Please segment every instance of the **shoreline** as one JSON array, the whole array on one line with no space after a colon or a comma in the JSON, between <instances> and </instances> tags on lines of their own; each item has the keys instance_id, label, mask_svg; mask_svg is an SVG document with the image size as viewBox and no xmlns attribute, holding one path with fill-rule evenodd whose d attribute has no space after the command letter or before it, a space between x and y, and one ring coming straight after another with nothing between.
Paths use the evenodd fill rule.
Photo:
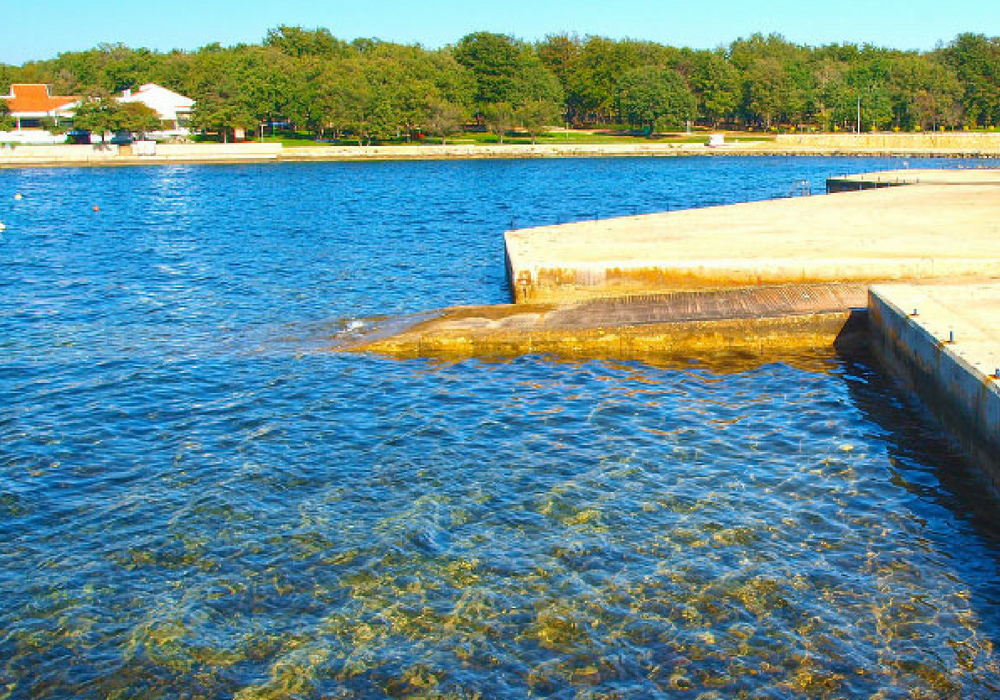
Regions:
<instances>
[{"instance_id":1,"label":"shoreline","mask_svg":"<svg viewBox=\"0 0 1000 700\"><path fill-rule=\"evenodd\" d=\"M228 164L247 163L484 160L585 158L686 157L860 157L1000 159L1000 134L974 134L965 136L997 137L988 139L921 137L875 139L871 137L815 139L814 143L803 137L709 147L703 144L674 143L626 144L540 144L365 146L328 146L285 148L280 144L158 144L153 155L134 154L130 148L111 145L92 145L26 146L0 149L0 168L140 166L182 164Z\"/></svg>"}]
</instances>

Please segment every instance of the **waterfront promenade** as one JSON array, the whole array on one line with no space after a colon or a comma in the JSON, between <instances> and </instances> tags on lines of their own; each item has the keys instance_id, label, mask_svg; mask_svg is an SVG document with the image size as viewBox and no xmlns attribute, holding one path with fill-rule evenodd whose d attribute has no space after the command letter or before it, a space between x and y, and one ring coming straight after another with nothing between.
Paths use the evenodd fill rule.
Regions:
<instances>
[{"instance_id":1,"label":"waterfront promenade","mask_svg":"<svg viewBox=\"0 0 1000 700\"><path fill-rule=\"evenodd\" d=\"M277 162L478 159L624 157L739 156L858 156L1000 158L1000 133L947 133L943 134L850 134L761 136L761 141L742 141L711 147L701 143L662 142L638 142L583 144L476 144L364 146L337 146L321 145L285 148L280 143L188 144L156 144L152 149L110 144L0 147L0 167L117 166L185 163Z\"/></svg>"}]
</instances>

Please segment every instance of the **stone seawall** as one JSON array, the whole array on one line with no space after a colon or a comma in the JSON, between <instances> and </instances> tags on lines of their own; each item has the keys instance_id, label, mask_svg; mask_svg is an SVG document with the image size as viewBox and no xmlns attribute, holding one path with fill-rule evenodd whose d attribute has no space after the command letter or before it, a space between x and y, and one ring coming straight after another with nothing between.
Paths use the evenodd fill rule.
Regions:
<instances>
[{"instance_id":1,"label":"stone seawall","mask_svg":"<svg viewBox=\"0 0 1000 700\"><path fill-rule=\"evenodd\" d=\"M777 136L773 146L780 148L792 148L822 151L848 151L855 150L867 152L877 151L884 152L900 151L913 152L923 151L932 152L956 152L1000 155L1000 132L939 132L933 133L818 134L785 134Z\"/></svg>"},{"instance_id":2,"label":"stone seawall","mask_svg":"<svg viewBox=\"0 0 1000 700\"><path fill-rule=\"evenodd\" d=\"M283 150L281 144L242 143L238 144L155 144L149 153L136 145L96 144L73 145L67 144L42 146L38 145L8 145L0 148L0 167L37 167L103 165L145 165L184 162L204 163L254 161L276 161Z\"/></svg>"},{"instance_id":3,"label":"stone seawall","mask_svg":"<svg viewBox=\"0 0 1000 700\"><path fill-rule=\"evenodd\" d=\"M1000 134L950 134L936 135L889 134L885 135L784 135L761 141L728 143L717 148L698 143L637 142L589 144L559 143L531 144L476 144L365 146L309 146L286 148L274 143L202 144L158 144L150 151L145 148L99 144L95 145L19 146L0 145L0 167L36 167L102 165L145 165L178 163L351 161L558 158L667 157L690 156L817 156L980 157L1000 157Z\"/></svg>"},{"instance_id":4,"label":"stone seawall","mask_svg":"<svg viewBox=\"0 0 1000 700\"><path fill-rule=\"evenodd\" d=\"M583 157L621 157L687 155L702 154L713 150L703 144L675 143L568 144L524 144L479 144L380 146L342 146L302 147L284 150L281 160L383 160L548 158Z\"/></svg>"}]
</instances>

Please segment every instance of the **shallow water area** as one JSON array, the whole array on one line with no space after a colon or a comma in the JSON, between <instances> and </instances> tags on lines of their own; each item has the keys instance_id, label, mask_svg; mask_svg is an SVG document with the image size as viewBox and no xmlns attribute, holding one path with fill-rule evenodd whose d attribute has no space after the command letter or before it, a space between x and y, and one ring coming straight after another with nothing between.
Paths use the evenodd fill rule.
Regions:
<instances>
[{"instance_id":1,"label":"shallow water area","mask_svg":"<svg viewBox=\"0 0 1000 700\"><path fill-rule=\"evenodd\" d=\"M0 698L659 697L726 698L987 698L999 695L1000 531L981 481L864 357L820 352L762 364L707 359L677 364L557 360L533 356L501 361L396 361L326 352L338 336L357 332L368 317L414 313L449 304L506 302L500 233L506 227L645 211L780 195L798 179L900 166L898 161L803 159L632 160L608 161L326 164L0 172L0 192L27 196L0 204L5 270L0 290Z\"/></svg>"}]
</instances>

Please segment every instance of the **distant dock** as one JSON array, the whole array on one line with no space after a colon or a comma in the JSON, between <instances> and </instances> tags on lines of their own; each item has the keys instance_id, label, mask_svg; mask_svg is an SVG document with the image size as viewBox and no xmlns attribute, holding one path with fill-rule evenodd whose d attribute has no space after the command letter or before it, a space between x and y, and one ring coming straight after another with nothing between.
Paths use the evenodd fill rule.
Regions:
<instances>
[{"instance_id":1,"label":"distant dock","mask_svg":"<svg viewBox=\"0 0 1000 700\"><path fill-rule=\"evenodd\" d=\"M903 169L856 175L846 175L827 179L827 192L833 193L909 185L955 185L959 186L978 185L1000 186L1000 169L987 168L983 169L969 169L915 170Z\"/></svg>"}]
</instances>

